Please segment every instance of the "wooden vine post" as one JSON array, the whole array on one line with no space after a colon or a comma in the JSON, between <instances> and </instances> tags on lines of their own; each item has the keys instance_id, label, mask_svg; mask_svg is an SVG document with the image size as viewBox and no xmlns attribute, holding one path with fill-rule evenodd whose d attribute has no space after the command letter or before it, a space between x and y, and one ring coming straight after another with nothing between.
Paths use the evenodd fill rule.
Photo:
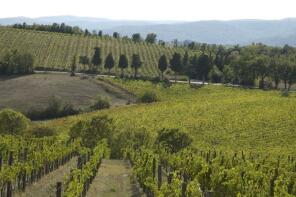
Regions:
<instances>
[{"instance_id":1,"label":"wooden vine post","mask_svg":"<svg viewBox=\"0 0 296 197\"><path fill-rule=\"evenodd\" d=\"M56 187L56 197L61 197L62 195L62 182L57 182Z\"/></svg>"}]
</instances>

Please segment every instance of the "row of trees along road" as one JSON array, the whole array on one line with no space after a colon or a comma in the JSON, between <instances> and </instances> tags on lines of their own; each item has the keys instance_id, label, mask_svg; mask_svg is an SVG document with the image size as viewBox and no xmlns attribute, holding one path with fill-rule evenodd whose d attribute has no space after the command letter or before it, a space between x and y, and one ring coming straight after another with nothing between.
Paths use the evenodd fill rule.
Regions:
<instances>
[{"instance_id":1,"label":"row of trees along road","mask_svg":"<svg viewBox=\"0 0 296 197\"><path fill-rule=\"evenodd\" d=\"M241 48L237 46L227 49L225 47L221 46L215 51L205 48L201 51L192 53L187 51L184 55L176 52L172 55L172 58L168 59L165 55L161 55L159 59L158 67L160 71L162 80L164 77L164 73L169 69L173 71L176 79L178 75L186 75L189 79L189 83L191 79L203 80L203 82L207 81L238 84L246 86L254 86L257 79L261 88L269 88L272 86L277 89L281 81L283 83L285 88L288 89L296 82L296 57L293 48L286 46L277 50L263 45L253 45ZM79 63L83 65L83 71L86 71L86 66L89 66L91 72L96 72L101 64L103 64L105 69L107 69L109 74L111 69L115 66L115 61L112 52L108 54L104 61L101 59L101 49L97 46L94 50L94 54L91 60L86 56L79 56ZM140 56L137 54L132 54L130 67L134 70L134 77L138 77L138 70L142 64ZM129 63L128 58L125 54L121 54L118 62L118 66L121 70L121 75L124 76L124 70L129 67Z\"/></svg>"},{"instance_id":2,"label":"row of trees along road","mask_svg":"<svg viewBox=\"0 0 296 197\"><path fill-rule=\"evenodd\" d=\"M115 60L111 52L106 57L104 61L102 60L101 55L101 50L99 47L95 47L94 50L94 54L92 58L90 59L89 57L85 56L79 56L79 62L82 66L83 68L79 71L87 72L96 73L101 65L103 64L104 68L108 70L108 74L110 74L111 69L114 68L115 64ZM130 66L134 71L134 77L136 78L138 75L138 71L142 64L141 58L140 58L139 54L133 54L131 59L132 59ZM118 66L121 70L121 76L124 76L124 70L129 67L129 62L127 57L125 54L121 54L119 58L118 65ZM73 73L76 71L77 67L76 56L74 56L73 59L71 67L71 72ZM89 67L89 70L87 70L87 67Z\"/></svg>"},{"instance_id":3,"label":"row of trees along road","mask_svg":"<svg viewBox=\"0 0 296 197\"><path fill-rule=\"evenodd\" d=\"M259 88L273 88L277 89L281 81L284 85L285 89L290 89L293 84L296 83L296 49L287 45L283 47L272 47L261 44L253 44L251 45L242 47L236 46L227 48L221 45L217 48L216 45L205 45L192 53L185 52L183 56L178 53L174 53L172 59L168 60L164 55L160 57L158 67L162 74L169 68L174 71L175 77L180 74L188 76L190 83L190 79L196 79L204 81L211 81L217 83L228 83L237 84L245 86L254 86L257 80L259 83Z\"/></svg>"}]
</instances>

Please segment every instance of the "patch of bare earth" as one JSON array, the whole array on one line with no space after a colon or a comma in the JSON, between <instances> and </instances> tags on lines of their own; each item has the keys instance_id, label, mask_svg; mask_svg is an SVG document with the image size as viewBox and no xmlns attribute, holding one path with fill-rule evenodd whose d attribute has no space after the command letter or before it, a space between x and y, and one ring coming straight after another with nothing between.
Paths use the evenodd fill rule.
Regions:
<instances>
[{"instance_id":1,"label":"patch of bare earth","mask_svg":"<svg viewBox=\"0 0 296 197\"><path fill-rule=\"evenodd\" d=\"M131 95L121 89L91 77L78 77L80 76L71 77L67 74L33 74L31 75L12 77L0 77L0 109L9 107L21 111L26 111L33 107L38 108L46 106L51 98L55 97L60 99L63 103L71 104L76 108L88 108L96 99L98 95L109 98L112 107L126 104L133 99Z\"/></svg>"},{"instance_id":2,"label":"patch of bare earth","mask_svg":"<svg viewBox=\"0 0 296 197\"><path fill-rule=\"evenodd\" d=\"M140 191L139 187L132 177L132 170L129 163L127 161L119 160L103 160L103 161L94 180L93 181L88 192L87 193L86 197L138 197L144 196Z\"/></svg>"}]
</instances>

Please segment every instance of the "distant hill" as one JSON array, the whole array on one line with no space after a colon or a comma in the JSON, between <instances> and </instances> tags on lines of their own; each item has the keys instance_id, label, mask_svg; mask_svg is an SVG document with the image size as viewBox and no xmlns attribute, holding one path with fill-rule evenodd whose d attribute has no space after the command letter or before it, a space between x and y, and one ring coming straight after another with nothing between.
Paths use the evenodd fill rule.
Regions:
<instances>
[{"instance_id":1,"label":"distant hill","mask_svg":"<svg viewBox=\"0 0 296 197\"><path fill-rule=\"evenodd\" d=\"M30 18L21 17L0 19L0 24L6 25L11 24L25 22L32 24L33 22L43 24L47 24L55 22L59 23L64 22L69 25L76 25L82 28L101 30L110 34L116 31L123 35L131 35L134 33L140 33L144 36L148 33L153 32L157 34L159 39L170 41L177 39L180 41L189 40L214 44L228 44L232 45L236 44L245 45L254 42L260 42L271 45L281 46L285 44L296 46L296 19L293 18L280 20L243 20L221 21L201 21L193 22L171 21L142 21L112 20L100 18L81 17L69 16L57 16L53 17L43 17L34 19Z\"/></svg>"}]
</instances>

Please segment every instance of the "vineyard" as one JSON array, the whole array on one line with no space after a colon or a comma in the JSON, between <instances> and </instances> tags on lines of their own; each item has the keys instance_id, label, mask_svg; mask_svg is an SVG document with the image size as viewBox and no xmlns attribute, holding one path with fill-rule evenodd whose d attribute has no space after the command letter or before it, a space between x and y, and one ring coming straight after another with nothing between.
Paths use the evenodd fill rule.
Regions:
<instances>
[{"instance_id":1,"label":"vineyard","mask_svg":"<svg viewBox=\"0 0 296 197\"><path fill-rule=\"evenodd\" d=\"M107 82L125 88L139 96L148 91L157 94L158 102L147 104L140 104L88 113L41 123L60 132L55 140L45 138L29 140L10 136L1 138L2 168L0 174L3 194L12 188L16 190L22 190L22 175L25 174L25 183L43 173L55 168L57 164L64 161L64 157L78 156L78 165L61 184L63 189L62 196L85 196L100 167L103 158L123 158L129 160L139 184L147 196L211 196L215 197L232 196L296 196L296 157L295 153L296 125L296 113L295 93L285 98L277 91L268 91L244 89L210 85L201 87L184 84L155 84L148 81L144 81L113 79L103 79ZM105 136L108 140L99 141L93 149L82 147L80 142L66 137L76 132L96 129L97 118L105 115L112 119L112 132ZM177 144L170 144L177 139ZM165 138L160 136L169 133Z\"/></svg>"},{"instance_id":2,"label":"vineyard","mask_svg":"<svg viewBox=\"0 0 296 197\"><path fill-rule=\"evenodd\" d=\"M140 81L127 81L112 79L108 81L122 86L140 95L146 91L155 91L161 101L154 104L143 104L126 108L114 109L63 119L48 123L66 132L66 125L72 124L79 120L87 119L98 114L107 114L115 120L116 129L111 146L113 153L130 159L133 165L134 171L142 187L148 196L200 196L204 195L217 196L296 196L295 174L296 170L295 155L295 111L295 96L283 97L276 91L263 91L210 86L199 88L190 87L186 85L178 84L168 87L164 85ZM153 144L159 130L165 128L177 128L184 131L192 136L193 140L192 146L176 153L171 153L155 148Z\"/></svg>"},{"instance_id":3,"label":"vineyard","mask_svg":"<svg viewBox=\"0 0 296 197\"><path fill-rule=\"evenodd\" d=\"M108 53L112 53L115 59L115 65L118 65L119 57L121 54L125 54L129 58L129 62L131 62L132 53L138 53L143 63L143 64L140 70L140 74L146 76L159 76L158 63L159 57L164 54L169 58L171 57L173 53L177 51L183 54L185 49L166 47L155 44L151 44L144 42L136 43L130 40L109 37L105 36L101 37L78 35L74 35L59 33L42 32L27 30L21 30L12 28L0 27L0 54L2 54L8 50L16 50L28 52L34 56L34 66L40 69L44 68L58 70L70 70L71 61L75 55L80 56L88 56L90 59L93 55L95 47L101 47L101 56L104 60ZM120 73L120 69L116 66L111 72L114 73ZM129 68L125 71L131 74L133 69ZM84 68L81 64L78 70ZM101 66L101 71L104 71L103 66Z\"/></svg>"}]
</instances>

